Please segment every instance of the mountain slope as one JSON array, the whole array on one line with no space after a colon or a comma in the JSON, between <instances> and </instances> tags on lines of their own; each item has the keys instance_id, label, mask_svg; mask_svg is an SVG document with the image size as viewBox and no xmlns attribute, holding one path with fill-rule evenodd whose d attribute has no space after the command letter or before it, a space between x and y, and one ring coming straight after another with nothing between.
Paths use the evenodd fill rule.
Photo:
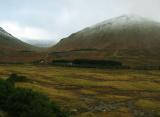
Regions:
<instances>
[{"instance_id":1,"label":"mountain slope","mask_svg":"<svg viewBox=\"0 0 160 117\"><path fill-rule=\"evenodd\" d=\"M67 38L63 39L55 46L52 49L53 52L52 55L55 59L86 59L115 60L120 61L125 64L130 65L160 65L160 23L153 21L147 19L139 16L133 15L126 15L107 20L103 22L87 28L83 30L73 34Z\"/></svg>"},{"instance_id":2,"label":"mountain slope","mask_svg":"<svg viewBox=\"0 0 160 117\"><path fill-rule=\"evenodd\" d=\"M17 50L31 50L36 49L36 48L28 44L21 41L10 34L0 27L0 48L2 48L2 47L7 49L8 48L14 49Z\"/></svg>"},{"instance_id":3,"label":"mountain slope","mask_svg":"<svg viewBox=\"0 0 160 117\"><path fill-rule=\"evenodd\" d=\"M33 46L23 42L13 36L4 30L5 29L0 28L0 63L21 63L34 61L38 59L41 55L42 54L36 51L39 49Z\"/></svg>"}]
</instances>

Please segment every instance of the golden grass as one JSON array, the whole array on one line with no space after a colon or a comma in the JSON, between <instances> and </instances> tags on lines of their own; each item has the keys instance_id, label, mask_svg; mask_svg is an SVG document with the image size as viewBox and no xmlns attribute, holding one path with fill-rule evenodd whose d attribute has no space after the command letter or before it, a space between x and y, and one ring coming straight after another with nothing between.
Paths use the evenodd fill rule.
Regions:
<instances>
[{"instance_id":1,"label":"golden grass","mask_svg":"<svg viewBox=\"0 0 160 117\"><path fill-rule=\"evenodd\" d=\"M75 117L134 117L132 113L126 108L123 108L116 111L108 112L101 112L91 113L89 112L83 113Z\"/></svg>"},{"instance_id":2,"label":"golden grass","mask_svg":"<svg viewBox=\"0 0 160 117\"><path fill-rule=\"evenodd\" d=\"M87 89L89 90L85 89L81 89L80 92L81 93L85 95L96 95L98 93L95 91L91 90Z\"/></svg>"},{"instance_id":3,"label":"golden grass","mask_svg":"<svg viewBox=\"0 0 160 117\"><path fill-rule=\"evenodd\" d=\"M88 108L92 106L96 106L96 103L100 102L113 102L118 103L119 101L125 103L125 101L132 100L136 101L135 105L140 108L146 110L159 110L160 106L160 102L157 100L160 95L160 71L158 70L147 71L139 70L140 71L134 70L108 70L104 69L84 68L72 68L62 67L42 66L20 65L0 65L0 78L6 79L10 73L15 73L26 76L32 82L16 83L16 87L30 88L34 90L42 92L49 96L52 99L62 106L67 110L71 110L76 109L82 111L84 111L73 116L80 117L133 117L133 116L127 107L122 108L118 110L114 110L111 112L96 112L98 113L88 111Z\"/></svg>"},{"instance_id":4,"label":"golden grass","mask_svg":"<svg viewBox=\"0 0 160 117\"><path fill-rule=\"evenodd\" d=\"M136 106L137 106L143 109L151 110L155 110L160 111L160 101L150 100L141 99L136 102Z\"/></svg>"},{"instance_id":5,"label":"golden grass","mask_svg":"<svg viewBox=\"0 0 160 117\"><path fill-rule=\"evenodd\" d=\"M33 89L33 90L44 93L50 95L48 96L53 98L56 97L66 98L70 98L74 99L78 97L72 92L65 90L61 90L63 89L59 90L53 88L41 86L37 84L25 83L16 83L16 87L27 88Z\"/></svg>"},{"instance_id":6,"label":"golden grass","mask_svg":"<svg viewBox=\"0 0 160 117\"><path fill-rule=\"evenodd\" d=\"M97 95L97 99L109 102L115 102L122 101L126 101L132 99L132 97L120 95L116 95L107 94L98 96Z\"/></svg>"}]
</instances>

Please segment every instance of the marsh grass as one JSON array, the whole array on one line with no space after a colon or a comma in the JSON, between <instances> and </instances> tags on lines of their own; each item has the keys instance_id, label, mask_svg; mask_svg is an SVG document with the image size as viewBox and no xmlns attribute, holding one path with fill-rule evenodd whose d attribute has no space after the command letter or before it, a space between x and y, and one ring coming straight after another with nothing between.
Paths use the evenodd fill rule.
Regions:
<instances>
[{"instance_id":1,"label":"marsh grass","mask_svg":"<svg viewBox=\"0 0 160 117\"><path fill-rule=\"evenodd\" d=\"M33 89L33 90L42 92L46 94L53 100L57 101L58 104L66 110L72 112L74 117L115 117L119 116L120 117L133 117L135 116L132 110L133 110L132 105L134 108L140 109L140 111L150 112L151 110L155 110L155 112L159 113L159 109L158 111L160 100L159 101L160 93L160 71L158 70L116 70L88 68L75 68L44 66L20 65L13 65L9 66L0 66L0 76L5 79L9 74L14 73L25 76L32 82L20 82L16 83L16 87L20 87ZM104 104L113 103L120 103L124 103L124 107L118 108L120 107L114 109L110 111L104 110L98 111L92 109L96 108ZM131 107L127 105L128 101L133 102Z\"/></svg>"}]
</instances>

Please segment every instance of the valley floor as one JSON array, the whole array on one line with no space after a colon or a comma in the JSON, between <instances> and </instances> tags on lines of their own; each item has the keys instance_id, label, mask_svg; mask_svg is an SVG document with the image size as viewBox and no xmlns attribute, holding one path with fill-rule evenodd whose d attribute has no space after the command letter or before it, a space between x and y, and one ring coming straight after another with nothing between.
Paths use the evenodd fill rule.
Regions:
<instances>
[{"instance_id":1,"label":"valley floor","mask_svg":"<svg viewBox=\"0 0 160 117\"><path fill-rule=\"evenodd\" d=\"M28 82L22 82L16 83L16 86L19 87L31 88L37 91L43 92L56 102L63 108L71 113L73 117L156 117L160 116L160 71L156 70L145 71L143 70L109 70L105 69L85 68L72 68L64 67L42 66L20 65L0 65L0 78L7 78L9 74L14 73L27 76L29 80Z\"/></svg>"}]
</instances>

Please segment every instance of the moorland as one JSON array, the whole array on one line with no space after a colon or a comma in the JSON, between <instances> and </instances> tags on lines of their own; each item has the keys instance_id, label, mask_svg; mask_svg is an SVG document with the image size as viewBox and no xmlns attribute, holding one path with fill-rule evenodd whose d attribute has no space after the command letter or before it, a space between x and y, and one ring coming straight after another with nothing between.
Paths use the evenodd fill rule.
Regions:
<instances>
[{"instance_id":1,"label":"moorland","mask_svg":"<svg viewBox=\"0 0 160 117\"><path fill-rule=\"evenodd\" d=\"M18 80L15 84L16 87L31 89L35 91L40 92L47 95L50 99L57 103L61 108L69 113L71 117L124 117L156 117L160 116L160 103L159 99L160 95L160 70L142 70L120 69L109 69L87 68L65 67L45 66L37 65L0 65L0 79L7 79L9 75L13 73L24 76L29 80L19 82Z\"/></svg>"}]
</instances>

